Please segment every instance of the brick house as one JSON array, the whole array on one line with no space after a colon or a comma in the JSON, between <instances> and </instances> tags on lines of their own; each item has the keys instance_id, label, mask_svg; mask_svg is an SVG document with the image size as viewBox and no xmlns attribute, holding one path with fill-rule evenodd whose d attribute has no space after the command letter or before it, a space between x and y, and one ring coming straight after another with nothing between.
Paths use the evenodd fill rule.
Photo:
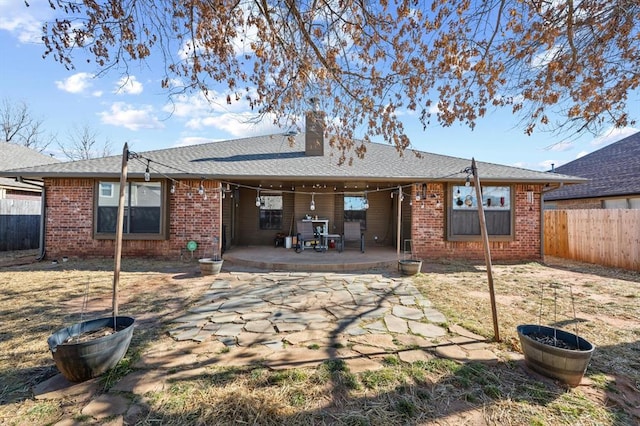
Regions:
<instances>
[{"instance_id":1,"label":"brick house","mask_svg":"<svg viewBox=\"0 0 640 426\"><path fill-rule=\"evenodd\" d=\"M123 255L174 258L183 254L189 240L199 244L194 256L207 257L222 244L222 250L243 246L273 246L275 236L295 235L297 221L305 217L324 218L329 233L342 233L344 221L359 221L368 246L396 247L397 241L411 240L415 257L424 258L483 258L474 186L466 186L471 160L422 152L418 157L408 150L402 156L390 145L369 143L364 160L355 159L352 165L339 165L337 155L320 133L309 132L296 135L271 135L145 152L129 156ZM121 156L109 157L15 170L9 175L42 180L46 191L46 213L45 242L47 257L74 256L113 256ZM541 259L541 198L543 189L582 181L570 176L478 162L477 167L483 190L482 196L493 259Z\"/></svg>"},{"instance_id":2,"label":"brick house","mask_svg":"<svg viewBox=\"0 0 640 426\"><path fill-rule=\"evenodd\" d=\"M564 186L544 194L545 209L640 209L640 131L634 134L591 153L554 169L553 172L571 175L588 179L584 182L576 185Z\"/></svg>"}]
</instances>

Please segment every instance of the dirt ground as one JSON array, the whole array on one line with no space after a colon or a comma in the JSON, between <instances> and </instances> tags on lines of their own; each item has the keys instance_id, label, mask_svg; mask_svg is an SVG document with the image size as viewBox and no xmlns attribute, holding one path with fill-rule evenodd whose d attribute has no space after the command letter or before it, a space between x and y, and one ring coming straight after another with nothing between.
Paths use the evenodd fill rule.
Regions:
<instances>
[{"instance_id":1,"label":"dirt ground","mask_svg":"<svg viewBox=\"0 0 640 426\"><path fill-rule=\"evenodd\" d=\"M582 384L568 395L587 399L597 413L578 424L640 424L640 273L612 269L555 259L546 259L545 263L501 264L492 266L500 342L491 343L496 354L520 351L515 325L526 323L552 325L576 332L597 346ZM68 263L34 262L35 252L0 255L0 286L3 290L0 338L0 424L4 414L32 410L31 388L56 372L44 343L52 330L42 324L58 324L78 320L67 316L70 311L77 312L83 305L85 311L95 313L108 312L111 307L110 289L113 265L108 261L70 259ZM185 262L153 262L144 259L123 262L121 305L136 317L141 331L136 339L147 339L146 344L160 344L170 338L162 334L162 327L200 297L208 288L210 281L200 278L195 264ZM424 263L423 273L415 277L415 284L448 319L449 326L456 324L488 338L494 337L490 299L485 264L441 261ZM577 424L565 411L590 411L572 400L565 406L537 406L535 415L523 417L520 398L501 398L497 404L469 406L469 401L454 393L447 400L451 406L464 405L465 409L430 424ZM618 409L625 415L613 417L619 420L603 421L603 413ZM534 375L534 379L553 387L550 380ZM87 287L102 295L86 297ZM177 279L189 284L175 286ZM366 408L350 407L355 413ZM384 424L373 422L357 424Z\"/></svg>"}]
</instances>

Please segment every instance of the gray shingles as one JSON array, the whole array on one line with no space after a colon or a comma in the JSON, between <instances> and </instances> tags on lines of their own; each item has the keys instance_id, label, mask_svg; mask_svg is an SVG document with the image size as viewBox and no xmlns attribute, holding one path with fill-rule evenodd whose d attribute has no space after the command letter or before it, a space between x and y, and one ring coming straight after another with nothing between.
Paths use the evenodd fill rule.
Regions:
<instances>
[{"instance_id":1,"label":"gray shingles","mask_svg":"<svg viewBox=\"0 0 640 426\"><path fill-rule=\"evenodd\" d=\"M556 172L587 178L588 182L561 188L545 194L545 201L625 195L640 194L640 131L630 136L591 153L555 169Z\"/></svg>"},{"instance_id":2,"label":"gray shingles","mask_svg":"<svg viewBox=\"0 0 640 426\"><path fill-rule=\"evenodd\" d=\"M326 145L324 156L309 157L304 155L304 133L296 136L292 147L283 135L264 136L152 151L140 153L143 157L151 159L151 172L176 179L205 178L230 180L253 179L291 180L301 178L332 180L361 180L387 179L391 181L414 180L462 180L467 176L460 171L470 166L471 160L423 152L420 159L410 149L400 156L393 146L376 143L366 143L367 151L364 160L355 158L352 164L338 165L339 153ZM81 176L102 177L118 177L120 172L121 156L32 167L12 172L26 177L37 178L54 176L65 177ZM482 162L477 162L480 179L496 182L577 182L573 177ZM131 159L129 164L130 177L141 177L147 164L145 160Z\"/></svg>"},{"instance_id":3,"label":"gray shingles","mask_svg":"<svg viewBox=\"0 0 640 426\"><path fill-rule=\"evenodd\" d=\"M4 142L0 142L0 170L6 170L18 167L28 167L45 164L58 163L59 160L29 148L16 144ZM0 187L8 187L29 190L34 190L33 185L25 184L18 182L11 178L0 178Z\"/></svg>"}]
</instances>

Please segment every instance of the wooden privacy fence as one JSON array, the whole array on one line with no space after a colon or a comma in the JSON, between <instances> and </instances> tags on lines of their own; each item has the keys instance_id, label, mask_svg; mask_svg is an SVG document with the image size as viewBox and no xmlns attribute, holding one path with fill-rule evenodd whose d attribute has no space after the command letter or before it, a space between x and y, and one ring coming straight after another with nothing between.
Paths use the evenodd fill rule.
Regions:
<instances>
[{"instance_id":1,"label":"wooden privacy fence","mask_svg":"<svg viewBox=\"0 0 640 426\"><path fill-rule=\"evenodd\" d=\"M633 270L640 270L640 209L587 209L583 210L544 210L544 253L548 255L596 264Z\"/></svg>"},{"instance_id":2,"label":"wooden privacy fence","mask_svg":"<svg viewBox=\"0 0 640 426\"><path fill-rule=\"evenodd\" d=\"M40 201L6 199L0 199L0 251L5 251L35 249L39 247L41 205Z\"/></svg>"}]
</instances>

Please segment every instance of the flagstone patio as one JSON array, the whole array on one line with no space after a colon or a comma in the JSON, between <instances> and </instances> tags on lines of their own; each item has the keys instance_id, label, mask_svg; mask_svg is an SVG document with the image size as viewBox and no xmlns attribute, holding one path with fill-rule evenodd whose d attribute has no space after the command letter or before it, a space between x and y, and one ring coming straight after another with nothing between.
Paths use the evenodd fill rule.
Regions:
<instances>
[{"instance_id":1,"label":"flagstone patio","mask_svg":"<svg viewBox=\"0 0 640 426\"><path fill-rule=\"evenodd\" d=\"M124 377L108 392L95 398L98 378L81 383L70 383L60 373L33 388L36 400L65 399L86 404L81 413L99 421L115 415L124 422L135 418L144 407L128 394L141 396L151 391L164 391L172 381L204 375L208 368L257 365L275 370L316 366L330 359L342 359L352 373L381 369L387 357L396 357L399 362L411 363L441 357L462 361L496 361L497 357L483 337L474 334L457 325L448 326L446 318L414 286L411 278L387 273L237 272L225 272L214 277L200 301L172 321L168 333L172 338L159 341L144 350L132 373Z\"/></svg>"},{"instance_id":2,"label":"flagstone patio","mask_svg":"<svg viewBox=\"0 0 640 426\"><path fill-rule=\"evenodd\" d=\"M438 355L461 359L488 358L483 338L457 328L447 328L446 319L414 286L410 277L403 277L382 273L323 273L274 272L270 273L228 273L216 277L200 302L172 322L169 333L176 342L194 342L218 351L214 358L217 365L243 365L261 363L271 368L282 368L317 365L328 359L340 358L353 365L363 366L363 359L376 362L387 356L399 356L403 359L424 359ZM205 350L198 355L200 360L210 359L212 352Z\"/></svg>"}]
</instances>

